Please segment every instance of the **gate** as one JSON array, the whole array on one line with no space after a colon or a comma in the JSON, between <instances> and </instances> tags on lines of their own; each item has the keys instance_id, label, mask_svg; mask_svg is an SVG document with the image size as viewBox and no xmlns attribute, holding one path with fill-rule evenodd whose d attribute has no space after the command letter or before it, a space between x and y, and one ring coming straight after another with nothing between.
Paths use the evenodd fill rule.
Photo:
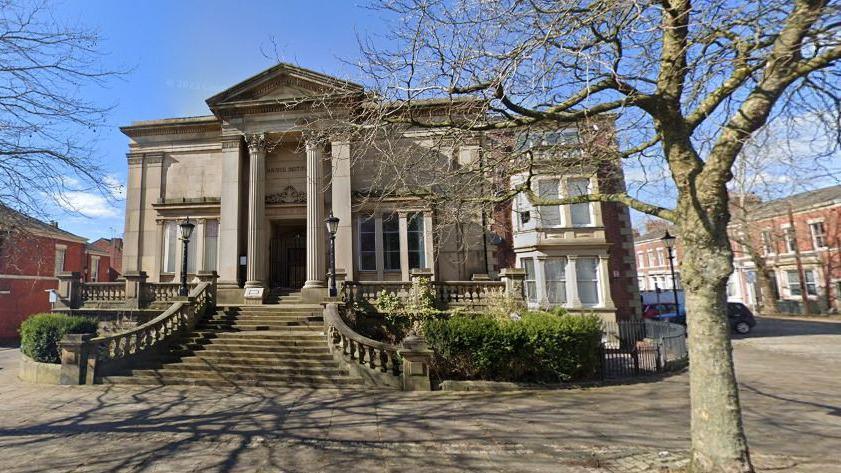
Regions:
<instances>
[{"instance_id":1,"label":"gate","mask_svg":"<svg viewBox=\"0 0 841 473\"><path fill-rule=\"evenodd\" d=\"M270 275L272 287L297 289L303 286L305 277L305 238L302 231L293 230L278 234L270 241L270 250L271 268Z\"/></svg>"}]
</instances>

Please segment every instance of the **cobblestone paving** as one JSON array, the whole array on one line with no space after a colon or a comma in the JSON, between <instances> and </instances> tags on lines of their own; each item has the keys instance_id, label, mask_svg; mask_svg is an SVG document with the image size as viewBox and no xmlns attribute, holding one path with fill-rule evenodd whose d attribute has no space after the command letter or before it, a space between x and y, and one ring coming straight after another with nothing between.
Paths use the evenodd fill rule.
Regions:
<instances>
[{"instance_id":1,"label":"cobblestone paving","mask_svg":"<svg viewBox=\"0 0 841 473\"><path fill-rule=\"evenodd\" d=\"M0 471L7 472L207 472L307 472L352 471L372 472L433 471L623 472L678 471L685 465L688 445L688 394L686 374L653 382L579 390L499 393L447 393L415 394L370 391L292 390L234 390L199 388L106 386L67 387L26 385L15 379L18 350L0 349ZM841 366L836 357L841 351L841 324L830 325L762 319L755 336L734 341L747 432L759 471L841 472L838 453L841 442Z\"/></svg>"}]
</instances>

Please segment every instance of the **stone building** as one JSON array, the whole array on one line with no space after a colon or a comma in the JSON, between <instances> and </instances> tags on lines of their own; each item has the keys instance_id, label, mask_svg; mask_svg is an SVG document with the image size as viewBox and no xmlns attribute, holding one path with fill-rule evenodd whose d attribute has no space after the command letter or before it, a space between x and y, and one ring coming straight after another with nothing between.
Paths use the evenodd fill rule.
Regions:
<instances>
[{"instance_id":1,"label":"stone building","mask_svg":"<svg viewBox=\"0 0 841 473\"><path fill-rule=\"evenodd\" d=\"M336 239L336 264L351 281L407 281L413 268L428 268L438 280L469 280L475 275L496 276L500 268L518 266L529 273L530 300L537 305L557 305L631 318L638 309L628 209L618 204L594 203L545 210L558 218L536 219L527 226L503 225L508 230L491 233L489 223L466 235L474 244L457 259L452 244L436 236L436 213L420 198L381 199L375 203L360 198L372 171L352 165L353 142L337 134L326 142L310 140L306 123L312 123L310 102L333 92L344 97L365 94L362 86L292 65L279 64L206 100L212 115L136 122L120 129L130 138L123 267L124 274L145 270L151 282L180 279L182 246L178 240L177 222L189 217L198 224L189 244L187 271L215 270L219 272L220 301L243 303L244 288L300 288L305 297L319 299L325 294L328 240L324 220L330 210L340 221ZM559 196L605 186L598 176L546 176L542 186L554 186ZM458 161L474 159L481 151L481 142L456 151ZM505 218L520 215L519 200Z\"/></svg>"},{"instance_id":2,"label":"stone building","mask_svg":"<svg viewBox=\"0 0 841 473\"><path fill-rule=\"evenodd\" d=\"M671 291L675 286L678 290L682 289L680 282L680 262L683 253L681 241L678 237L677 227L662 221L649 221L643 233L634 238L634 247L638 276L638 283L640 291ZM663 240L666 231L677 238L673 251L674 279L673 281L668 255L668 251Z\"/></svg>"}]
</instances>

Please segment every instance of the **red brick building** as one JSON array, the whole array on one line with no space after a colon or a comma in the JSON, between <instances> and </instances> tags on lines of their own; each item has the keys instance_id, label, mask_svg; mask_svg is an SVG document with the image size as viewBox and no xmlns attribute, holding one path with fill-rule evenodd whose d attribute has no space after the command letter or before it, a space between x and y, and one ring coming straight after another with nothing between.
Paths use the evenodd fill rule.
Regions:
<instances>
[{"instance_id":1,"label":"red brick building","mask_svg":"<svg viewBox=\"0 0 841 473\"><path fill-rule=\"evenodd\" d=\"M674 225L668 225L663 221L648 221L644 233L635 237L634 244L637 272L637 279L640 291L670 291L675 285L681 290L679 264L682 257L682 246L678 238L673 251L675 280L672 280L667 249L662 239L667 230L673 236L677 236L677 231Z\"/></svg>"},{"instance_id":2,"label":"red brick building","mask_svg":"<svg viewBox=\"0 0 841 473\"><path fill-rule=\"evenodd\" d=\"M91 248L106 253L109 258L110 264L106 272L99 273L104 275L107 274L109 279L98 279L101 281L114 281L122 275L123 243L123 238L101 238L88 245Z\"/></svg>"},{"instance_id":3,"label":"red brick building","mask_svg":"<svg viewBox=\"0 0 841 473\"><path fill-rule=\"evenodd\" d=\"M787 198L751 205L746 212L747 225L732 225L730 231L742 233L731 237L733 246L735 271L728 285L728 298L755 307L762 296L758 284L755 265L751 257L749 245L756 249L764 259L778 300L778 307L785 312L799 312L803 301L804 288L810 313L838 312L841 308L841 185L800 193ZM744 233L744 228L751 230Z\"/></svg>"},{"instance_id":4,"label":"red brick building","mask_svg":"<svg viewBox=\"0 0 841 473\"><path fill-rule=\"evenodd\" d=\"M61 229L55 222L45 223L0 205L0 338L7 339L17 338L20 325L29 315L50 310L49 290L58 288L57 274L63 272L80 272L88 281L95 277L100 281L109 281L99 276L109 274L110 258L107 252L88 247L86 239Z\"/></svg>"}]
</instances>

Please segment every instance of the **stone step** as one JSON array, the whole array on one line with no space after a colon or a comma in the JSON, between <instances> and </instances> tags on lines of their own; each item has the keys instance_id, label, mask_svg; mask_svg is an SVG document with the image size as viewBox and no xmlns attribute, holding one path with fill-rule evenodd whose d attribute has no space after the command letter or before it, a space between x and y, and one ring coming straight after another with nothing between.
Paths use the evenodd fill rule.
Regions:
<instances>
[{"instance_id":1,"label":"stone step","mask_svg":"<svg viewBox=\"0 0 841 473\"><path fill-rule=\"evenodd\" d=\"M181 385L215 387L253 387L276 388L315 388L346 389L351 388L356 389L363 387L361 380L354 378L338 378L326 380L295 381L233 380L216 377L196 377L184 378L165 376L134 375L132 376L114 376L104 377L100 380L105 384L148 385L158 386L165 385Z\"/></svg>"},{"instance_id":2,"label":"stone step","mask_svg":"<svg viewBox=\"0 0 841 473\"><path fill-rule=\"evenodd\" d=\"M255 352L251 351L239 352L211 351L197 350L179 355L174 353L162 357L161 361L165 363L184 361L205 361L211 363L229 362L237 364L279 365L300 366L326 364L336 366L333 356L328 353L293 353Z\"/></svg>"},{"instance_id":3,"label":"stone step","mask_svg":"<svg viewBox=\"0 0 841 473\"><path fill-rule=\"evenodd\" d=\"M279 332L302 333L314 333L321 334L324 329L322 325L311 326L299 324L291 324L271 322L246 322L238 321L233 323L215 322L207 323L203 323L198 326L198 330L217 330L223 333L231 333L239 331L266 331Z\"/></svg>"},{"instance_id":4,"label":"stone step","mask_svg":"<svg viewBox=\"0 0 841 473\"><path fill-rule=\"evenodd\" d=\"M296 345L292 346L270 345L265 345L240 343L238 344L190 344L181 346L182 350L176 353L188 352L201 353L223 353L238 354L242 353L289 354L292 356L309 356L329 354L329 350L324 344L314 345Z\"/></svg>"},{"instance_id":5,"label":"stone step","mask_svg":"<svg viewBox=\"0 0 841 473\"><path fill-rule=\"evenodd\" d=\"M272 323L277 324L300 325L316 326L323 327L323 322L320 318L316 319L311 319L299 317L284 317L262 316L257 316L255 317L241 317L225 318L215 317L202 320L201 323L218 323L222 324L231 323Z\"/></svg>"},{"instance_id":6,"label":"stone step","mask_svg":"<svg viewBox=\"0 0 841 473\"><path fill-rule=\"evenodd\" d=\"M287 330L277 331L260 331L259 333L247 332L221 332L219 331L198 329L193 332L192 338L214 340L248 340L252 341L263 340L283 340L290 339L295 340L300 339L323 340L326 339L321 332L309 330L300 330L294 334Z\"/></svg>"},{"instance_id":7,"label":"stone step","mask_svg":"<svg viewBox=\"0 0 841 473\"><path fill-rule=\"evenodd\" d=\"M324 308L319 304L315 304L296 301L290 301L277 304L261 305L235 306L218 306L218 310L229 311L274 311L286 309L292 309L309 310L321 312Z\"/></svg>"},{"instance_id":8,"label":"stone step","mask_svg":"<svg viewBox=\"0 0 841 473\"><path fill-rule=\"evenodd\" d=\"M348 371L340 369L335 363L330 364L308 365L265 365L253 363L238 363L228 362L224 364L212 363L201 360L189 360L173 363L168 363L158 367L155 371L163 373L174 372L203 372L218 373L226 375L243 376L247 379L251 376L297 375L316 376L346 376Z\"/></svg>"},{"instance_id":9,"label":"stone step","mask_svg":"<svg viewBox=\"0 0 841 473\"><path fill-rule=\"evenodd\" d=\"M302 340L298 339L286 340L257 341L245 340L233 340L223 339L210 342L202 341L186 341L182 343L181 347L194 350L204 348L245 351L262 351L269 348L274 348L287 350L304 349L319 349L325 351L329 350L323 340Z\"/></svg>"},{"instance_id":10,"label":"stone step","mask_svg":"<svg viewBox=\"0 0 841 473\"><path fill-rule=\"evenodd\" d=\"M191 379L224 380L231 382L280 382L313 384L317 383L346 385L361 384L361 379L351 377L338 371L329 375L317 374L271 373L232 372L196 371L164 368L151 370L133 370L130 376L135 377L157 378L166 381L186 380Z\"/></svg>"}]
</instances>

